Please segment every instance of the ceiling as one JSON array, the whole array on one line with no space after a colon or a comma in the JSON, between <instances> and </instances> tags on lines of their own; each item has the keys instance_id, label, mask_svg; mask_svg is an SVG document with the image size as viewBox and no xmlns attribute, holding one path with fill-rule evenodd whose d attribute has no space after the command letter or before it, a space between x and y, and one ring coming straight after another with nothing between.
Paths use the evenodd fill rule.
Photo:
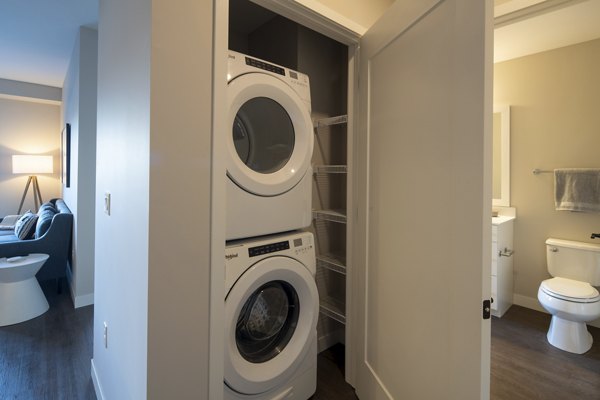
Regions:
<instances>
[{"instance_id":1,"label":"ceiling","mask_svg":"<svg viewBox=\"0 0 600 400\"><path fill-rule=\"evenodd\" d=\"M62 87L79 26L97 27L98 13L98 0L0 0L0 78L6 79ZM495 0L495 63L506 60L594 39L600 37L600 0ZM252 28L244 25L244 21L238 21L240 30L247 30Z\"/></svg>"},{"instance_id":2,"label":"ceiling","mask_svg":"<svg viewBox=\"0 0 600 400\"><path fill-rule=\"evenodd\" d=\"M494 61L499 62L595 39L600 38L600 0L495 0Z\"/></svg>"},{"instance_id":3,"label":"ceiling","mask_svg":"<svg viewBox=\"0 0 600 400\"><path fill-rule=\"evenodd\" d=\"M80 26L97 27L98 13L98 0L0 0L0 78L46 85L58 87L62 87L79 28Z\"/></svg>"}]
</instances>

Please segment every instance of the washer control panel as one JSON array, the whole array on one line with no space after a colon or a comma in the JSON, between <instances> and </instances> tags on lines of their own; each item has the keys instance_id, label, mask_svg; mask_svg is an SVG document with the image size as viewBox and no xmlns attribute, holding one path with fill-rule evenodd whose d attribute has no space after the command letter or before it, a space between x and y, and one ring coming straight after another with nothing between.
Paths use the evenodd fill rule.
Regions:
<instances>
[{"instance_id":1,"label":"washer control panel","mask_svg":"<svg viewBox=\"0 0 600 400\"><path fill-rule=\"evenodd\" d=\"M304 254L312 250L313 247L312 242L309 237L298 237L290 240L274 242L248 248L248 255L250 258L287 250L293 249L295 255Z\"/></svg>"}]
</instances>

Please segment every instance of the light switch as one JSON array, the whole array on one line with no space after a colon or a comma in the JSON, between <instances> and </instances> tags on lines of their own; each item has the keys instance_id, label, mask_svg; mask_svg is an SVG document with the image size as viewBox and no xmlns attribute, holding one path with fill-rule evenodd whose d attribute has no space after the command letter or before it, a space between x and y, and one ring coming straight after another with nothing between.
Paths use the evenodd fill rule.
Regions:
<instances>
[{"instance_id":1,"label":"light switch","mask_svg":"<svg viewBox=\"0 0 600 400\"><path fill-rule=\"evenodd\" d=\"M104 347L107 348L108 348L108 328L107 323L108 322L104 321L103 326L104 327L103 334Z\"/></svg>"},{"instance_id":2,"label":"light switch","mask_svg":"<svg viewBox=\"0 0 600 400\"><path fill-rule=\"evenodd\" d=\"M105 192L104 199L104 212L108 215L110 216L111 212L111 195L109 192Z\"/></svg>"}]
</instances>

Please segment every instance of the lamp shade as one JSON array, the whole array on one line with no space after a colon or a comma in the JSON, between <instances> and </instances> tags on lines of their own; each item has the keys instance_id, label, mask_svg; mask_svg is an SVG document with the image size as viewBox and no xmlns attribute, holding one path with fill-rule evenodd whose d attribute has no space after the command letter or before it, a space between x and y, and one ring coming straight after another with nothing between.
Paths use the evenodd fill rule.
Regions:
<instances>
[{"instance_id":1,"label":"lamp shade","mask_svg":"<svg viewBox=\"0 0 600 400\"><path fill-rule=\"evenodd\" d=\"M53 157L49 155L12 155L12 166L13 174L36 174L53 173Z\"/></svg>"}]
</instances>

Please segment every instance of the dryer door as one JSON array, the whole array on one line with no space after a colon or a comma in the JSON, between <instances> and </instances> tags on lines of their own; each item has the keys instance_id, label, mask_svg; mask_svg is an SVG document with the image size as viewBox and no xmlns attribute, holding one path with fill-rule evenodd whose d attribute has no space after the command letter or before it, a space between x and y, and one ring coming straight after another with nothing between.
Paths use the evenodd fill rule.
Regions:
<instances>
[{"instance_id":1,"label":"dryer door","mask_svg":"<svg viewBox=\"0 0 600 400\"><path fill-rule=\"evenodd\" d=\"M229 82L228 89L229 114L228 125L232 129L227 133L228 139L227 175L239 186L250 193L262 196L276 196L293 188L302 178L310 165L313 146L313 129L309 111L306 105L291 87L279 79L270 75L261 73L249 73L238 77Z\"/></svg>"},{"instance_id":2,"label":"dryer door","mask_svg":"<svg viewBox=\"0 0 600 400\"><path fill-rule=\"evenodd\" d=\"M244 394L257 394L271 389L286 382L302 362L310 348L311 341L315 339L319 303L318 294L314 278L305 266L293 259L281 256L276 256L259 261L243 273L229 292L225 300L225 382L231 389Z\"/></svg>"}]
</instances>

